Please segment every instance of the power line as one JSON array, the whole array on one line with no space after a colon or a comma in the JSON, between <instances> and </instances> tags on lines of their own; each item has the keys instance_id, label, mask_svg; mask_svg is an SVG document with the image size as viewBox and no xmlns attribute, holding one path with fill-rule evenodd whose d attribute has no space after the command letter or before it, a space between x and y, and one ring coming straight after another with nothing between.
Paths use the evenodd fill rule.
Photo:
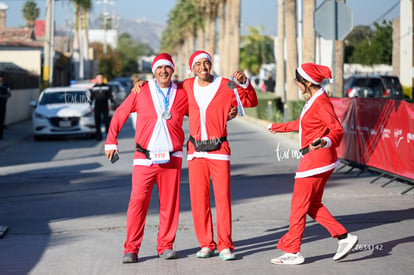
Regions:
<instances>
[{"instance_id":1,"label":"power line","mask_svg":"<svg viewBox=\"0 0 414 275\"><path fill-rule=\"evenodd\" d=\"M371 26L376 22L380 21L382 19L387 16L390 12L400 4L400 0L398 0L395 4L382 15L372 23L369 25Z\"/></svg>"}]
</instances>

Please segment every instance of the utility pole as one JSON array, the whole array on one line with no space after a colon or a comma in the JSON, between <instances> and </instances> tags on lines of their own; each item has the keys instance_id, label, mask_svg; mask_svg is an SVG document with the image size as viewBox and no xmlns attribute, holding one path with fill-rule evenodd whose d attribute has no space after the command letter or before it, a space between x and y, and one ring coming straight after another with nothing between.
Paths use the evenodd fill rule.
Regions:
<instances>
[{"instance_id":1,"label":"utility pole","mask_svg":"<svg viewBox=\"0 0 414 275\"><path fill-rule=\"evenodd\" d=\"M44 48L43 57L44 55L43 64L43 85L46 85L50 87L53 86L53 75L54 53L54 0L46 0L46 5L47 9L46 13L45 36Z\"/></svg>"},{"instance_id":2,"label":"utility pole","mask_svg":"<svg viewBox=\"0 0 414 275\"><path fill-rule=\"evenodd\" d=\"M103 52L105 56L107 52L107 31L108 23L107 19L109 15L107 8L108 4L114 4L114 2L113 1L103 0L101 1L96 1L97 4L103 4L103 19L104 35Z\"/></svg>"}]
</instances>

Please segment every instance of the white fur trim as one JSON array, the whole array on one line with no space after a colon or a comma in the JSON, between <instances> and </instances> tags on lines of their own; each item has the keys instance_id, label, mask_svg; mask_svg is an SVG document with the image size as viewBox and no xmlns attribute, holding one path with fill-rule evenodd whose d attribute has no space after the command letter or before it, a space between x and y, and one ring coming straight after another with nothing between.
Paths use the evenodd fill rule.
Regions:
<instances>
[{"instance_id":1,"label":"white fur trim","mask_svg":"<svg viewBox=\"0 0 414 275\"><path fill-rule=\"evenodd\" d=\"M340 161L337 160L336 162L331 164L327 166L317 168L301 172L296 172L296 174L295 178L303 178L324 173L333 169L340 165Z\"/></svg>"},{"instance_id":2,"label":"white fur trim","mask_svg":"<svg viewBox=\"0 0 414 275\"><path fill-rule=\"evenodd\" d=\"M118 150L118 148L117 144L105 144L105 151L110 150Z\"/></svg>"},{"instance_id":3,"label":"white fur trim","mask_svg":"<svg viewBox=\"0 0 414 275\"><path fill-rule=\"evenodd\" d=\"M188 154L187 156L187 160L191 160L195 158L204 158L208 159L219 160L230 161L231 156L230 155L220 154L211 154L207 152L195 152L192 154Z\"/></svg>"},{"instance_id":4,"label":"white fur trim","mask_svg":"<svg viewBox=\"0 0 414 275\"><path fill-rule=\"evenodd\" d=\"M152 69L153 74L155 74L155 70L158 69L156 68L164 65L171 67L174 70L175 69L173 63L168 60L164 59L161 59L157 61L153 64Z\"/></svg>"},{"instance_id":5,"label":"white fur trim","mask_svg":"<svg viewBox=\"0 0 414 275\"><path fill-rule=\"evenodd\" d=\"M314 84L318 85L322 83L318 82L317 82L310 77L302 68L301 65L299 68L298 66L298 71L301 76L305 79L309 81Z\"/></svg>"},{"instance_id":6,"label":"white fur trim","mask_svg":"<svg viewBox=\"0 0 414 275\"><path fill-rule=\"evenodd\" d=\"M192 71L195 64L199 59L206 58L212 63L212 60L210 55L206 53L200 53L199 55L195 56L191 65L191 66L190 70Z\"/></svg>"}]
</instances>

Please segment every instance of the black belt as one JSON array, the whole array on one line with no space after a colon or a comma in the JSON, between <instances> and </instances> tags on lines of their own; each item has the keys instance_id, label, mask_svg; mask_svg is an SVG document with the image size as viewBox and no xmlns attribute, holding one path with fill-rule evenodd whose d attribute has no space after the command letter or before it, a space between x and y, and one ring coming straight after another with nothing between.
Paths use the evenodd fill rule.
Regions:
<instances>
[{"instance_id":1,"label":"black belt","mask_svg":"<svg viewBox=\"0 0 414 275\"><path fill-rule=\"evenodd\" d=\"M136 151L143 153L144 153L147 159L151 159L150 156L150 151L145 149L137 143L136 144ZM174 153L179 151L172 151L174 152L169 152L170 156Z\"/></svg>"},{"instance_id":2,"label":"black belt","mask_svg":"<svg viewBox=\"0 0 414 275\"><path fill-rule=\"evenodd\" d=\"M304 148L299 150L303 156L307 154L307 152L308 154L310 150L308 145L307 147Z\"/></svg>"}]
</instances>

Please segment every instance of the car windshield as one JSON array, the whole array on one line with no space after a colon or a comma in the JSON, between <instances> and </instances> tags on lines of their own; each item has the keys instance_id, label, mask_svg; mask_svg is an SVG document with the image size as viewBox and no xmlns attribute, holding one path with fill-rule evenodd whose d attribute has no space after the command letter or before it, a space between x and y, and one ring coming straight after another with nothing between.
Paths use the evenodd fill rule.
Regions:
<instances>
[{"instance_id":1,"label":"car windshield","mask_svg":"<svg viewBox=\"0 0 414 275\"><path fill-rule=\"evenodd\" d=\"M43 95L41 100L39 103L40 105L53 104L69 104L82 103L86 103L88 102L88 98L87 94L83 91L64 91L60 92L48 92Z\"/></svg>"}]
</instances>

